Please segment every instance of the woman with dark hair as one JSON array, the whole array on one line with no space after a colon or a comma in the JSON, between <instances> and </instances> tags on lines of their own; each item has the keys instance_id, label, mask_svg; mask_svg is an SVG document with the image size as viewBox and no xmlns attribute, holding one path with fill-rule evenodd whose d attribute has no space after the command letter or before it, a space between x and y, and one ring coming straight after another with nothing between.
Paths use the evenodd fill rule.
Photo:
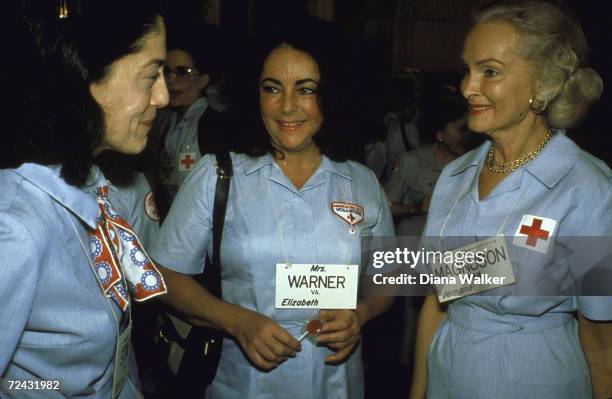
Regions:
<instances>
[{"instance_id":1,"label":"woman with dark hair","mask_svg":"<svg viewBox=\"0 0 612 399\"><path fill-rule=\"evenodd\" d=\"M251 157L262 156L277 149L270 139L270 134L261 115L261 72L270 53L280 45L285 43L311 55L317 64L321 78L316 91L317 105L326 119L312 139L323 154L335 161L342 162L347 160L353 149L350 132L354 122L349 116L348 84L344 58L348 56L342 49L342 41L338 37L338 33L322 22L308 19L304 19L292 25L287 24L279 26L277 30L264 34L255 46L254 63L250 85L256 90L257 96L251 94L247 97L252 101L247 107L258 104L260 109L254 114L251 109L248 116L254 116L252 123L257 122L255 131L245 137L240 149Z\"/></svg>"},{"instance_id":2,"label":"woman with dark hair","mask_svg":"<svg viewBox=\"0 0 612 399\"><path fill-rule=\"evenodd\" d=\"M157 108L166 106L168 95L161 72L165 56L165 30L163 20L151 1L93 1L84 3L53 33L50 24L31 19L15 32L27 56L16 60L20 70L28 77L15 95L15 118L21 123L18 132L4 138L0 174L0 268L3 274L0 284L3 305L0 311L0 374L4 380L57 380L50 387L57 396L135 398L140 396L130 341L131 319L131 300L142 301L165 292L164 282L142 247L131 227L114 210L105 177L92 162L96 155L107 149L126 154L136 154L143 149ZM10 395L19 392L4 385Z\"/></svg>"},{"instance_id":3,"label":"woman with dark hair","mask_svg":"<svg viewBox=\"0 0 612 399\"><path fill-rule=\"evenodd\" d=\"M531 0L496 1L480 10L462 48L465 73L460 90L468 102L468 126L472 131L487 135L491 140L445 166L434 190L424 234L449 251L468 245L474 251L494 248L500 258L488 256L485 262L474 263L481 276L496 275L501 277L489 283L452 285L452 292L443 284L437 284L438 296L426 296L420 317L411 398L605 398L611 397L612 303L610 275L610 234L612 230L612 172L604 163L576 146L565 134L565 129L575 126L602 92L602 80L587 64L588 46L580 24L560 2ZM601 290L588 282L597 274ZM449 275L457 266L449 265Z\"/></svg>"},{"instance_id":4,"label":"woman with dark hair","mask_svg":"<svg viewBox=\"0 0 612 399\"><path fill-rule=\"evenodd\" d=\"M310 265L304 275L314 277L321 267L328 270L349 269L361 274L361 241L363 237L393 235L393 227L387 203L373 173L355 162L331 160L344 158L337 139L339 123L333 119L334 83L328 59L316 47L317 41L313 30L305 29L312 45L289 34L266 48L258 76L260 118L265 134L255 135L249 154L231 154L234 173L231 182L221 250L223 300L213 297L187 275L202 272L206 253L210 254L213 199L216 176L213 156L204 157L187 179L178 194L151 254L159 264L172 294L166 300L198 324L214 326L228 333L232 339L225 340L217 374L206 395L213 398L288 397L295 398L364 397L363 370L359 343L361 326L389 306L390 298L365 297L357 298L339 290L338 299L355 300L356 309L319 309L316 303L278 305L284 294L275 287L287 279L283 269ZM316 343L297 341L308 321L323 320Z\"/></svg>"}]
</instances>

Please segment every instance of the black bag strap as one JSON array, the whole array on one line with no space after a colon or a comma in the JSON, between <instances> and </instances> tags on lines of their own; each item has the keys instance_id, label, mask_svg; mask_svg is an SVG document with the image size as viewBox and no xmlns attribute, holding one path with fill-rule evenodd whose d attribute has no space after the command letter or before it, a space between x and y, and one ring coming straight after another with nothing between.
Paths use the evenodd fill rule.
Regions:
<instances>
[{"instance_id":1,"label":"black bag strap","mask_svg":"<svg viewBox=\"0 0 612 399\"><path fill-rule=\"evenodd\" d=\"M212 269L212 275L215 276L214 281L209 281L209 287L213 293L221 297L221 274L220 249L224 223L229 195L230 184L233 173L232 161L228 151L222 150L215 153L216 161L216 165L217 179L215 191L213 210L213 253L211 265Z\"/></svg>"}]
</instances>

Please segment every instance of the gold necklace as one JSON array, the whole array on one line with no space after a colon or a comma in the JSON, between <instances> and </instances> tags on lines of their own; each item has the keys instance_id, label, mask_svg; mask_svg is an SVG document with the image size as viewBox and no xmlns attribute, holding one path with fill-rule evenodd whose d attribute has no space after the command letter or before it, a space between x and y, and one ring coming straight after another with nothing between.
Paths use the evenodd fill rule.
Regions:
<instances>
[{"instance_id":1,"label":"gold necklace","mask_svg":"<svg viewBox=\"0 0 612 399\"><path fill-rule=\"evenodd\" d=\"M526 163L534 158L539 154L547 142L551 139L552 135L550 129L548 131L542 143L541 143L533 150L515 160L503 163L494 161L494 155L493 144L488 152L487 161L487 166L490 171L496 173L500 174L512 172L520 166Z\"/></svg>"}]
</instances>

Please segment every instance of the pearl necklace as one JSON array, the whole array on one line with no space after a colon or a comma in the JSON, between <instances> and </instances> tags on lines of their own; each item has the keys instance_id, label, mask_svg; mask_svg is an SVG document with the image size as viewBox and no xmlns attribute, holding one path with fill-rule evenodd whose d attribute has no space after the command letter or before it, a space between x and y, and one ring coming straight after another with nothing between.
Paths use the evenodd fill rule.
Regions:
<instances>
[{"instance_id":1,"label":"pearl necklace","mask_svg":"<svg viewBox=\"0 0 612 399\"><path fill-rule=\"evenodd\" d=\"M489 151L487 158L487 166L490 171L495 173L502 174L512 172L520 166L526 163L534 158L539 154L547 142L551 139L552 135L550 129L546 135L542 143L541 143L533 150L515 160L504 163L494 161L494 151L492 145Z\"/></svg>"}]
</instances>

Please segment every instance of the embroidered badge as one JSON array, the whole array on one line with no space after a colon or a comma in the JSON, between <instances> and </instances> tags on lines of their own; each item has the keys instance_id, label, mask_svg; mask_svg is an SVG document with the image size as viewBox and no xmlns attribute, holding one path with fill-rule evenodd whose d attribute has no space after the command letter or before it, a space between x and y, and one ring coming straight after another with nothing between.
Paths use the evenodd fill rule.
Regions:
<instances>
[{"instance_id":1,"label":"embroidered badge","mask_svg":"<svg viewBox=\"0 0 612 399\"><path fill-rule=\"evenodd\" d=\"M197 162L196 156L196 152L181 152L179 158L179 170L182 171L190 171Z\"/></svg>"},{"instance_id":2,"label":"embroidered badge","mask_svg":"<svg viewBox=\"0 0 612 399\"><path fill-rule=\"evenodd\" d=\"M530 215L523 215L522 219L518 227L513 240L514 245L536 251L542 253L546 253L556 226L556 220Z\"/></svg>"},{"instance_id":3,"label":"embroidered badge","mask_svg":"<svg viewBox=\"0 0 612 399\"><path fill-rule=\"evenodd\" d=\"M334 213L352 226L353 226L364 221L364 208L358 205L349 203L339 202L332 202L331 206Z\"/></svg>"},{"instance_id":4,"label":"embroidered badge","mask_svg":"<svg viewBox=\"0 0 612 399\"><path fill-rule=\"evenodd\" d=\"M159 221L160 220L160 216L158 210L153 193L152 192L148 192L145 197L144 200L144 210L146 215L150 218L155 221Z\"/></svg>"}]
</instances>

